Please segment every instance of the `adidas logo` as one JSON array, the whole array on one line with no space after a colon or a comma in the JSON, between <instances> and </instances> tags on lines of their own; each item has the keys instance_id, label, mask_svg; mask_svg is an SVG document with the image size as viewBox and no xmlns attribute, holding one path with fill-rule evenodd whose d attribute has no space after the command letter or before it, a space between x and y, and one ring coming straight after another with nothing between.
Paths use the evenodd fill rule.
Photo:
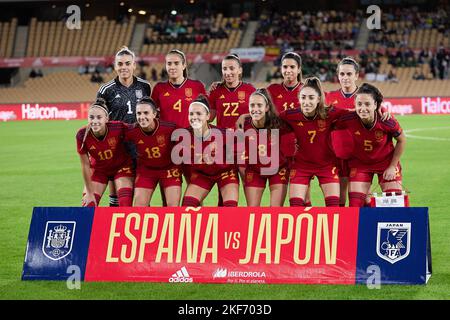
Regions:
<instances>
[{"instance_id":1,"label":"adidas logo","mask_svg":"<svg viewBox=\"0 0 450 320\"><path fill-rule=\"evenodd\" d=\"M143 140L139 140L138 143L139 144L144 144Z\"/></svg>"},{"instance_id":2,"label":"adidas logo","mask_svg":"<svg viewBox=\"0 0 450 320\"><path fill-rule=\"evenodd\" d=\"M283 97L281 94L277 96L278 99L282 99Z\"/></svg>"},{"instance_id":3,"label":"adidas logo","mask_svg":"<svg viewBox=\"0 0 450 320\"><path fill-rule=\"evenodd\" d=\"M121 94L117 94L114 98L114 99L122 97L119 95Z\"/></svg>"},{"instance_id":4,"label":"adidas logo","mask_svg":"<svg viewBox=\"0 0 450 320\"><path fill-rule=\"evenodd\" d=\"M183 282L187 283L189 282L193 282L193 278L191 277L190 276L186 268L183 265L183 267L171 276L171 278L169 278L169 282L175 282L175 283L179 282Z\"/></svg>"},{"instance_id":5,"label":"adidas logo","mask_svg":"<svg viewBox=\"0 0 450 320\"><path fill-rule=\"evenodd\" d=\"M361 135L360 131L359 130L354 133L356 135Z\"/></svg>"},{"instance_id":6,"label":"adidas logo","mask_svg":"<svg viewBox=\"0 0 450 320\"><path fill-rule=\"evenodd\" d=\"M167 91L164 95L164 97L166 97L170 96L170 95Z\"/></svg>"},{"instance_id":7,"label":"adidas logo","mask_svg":"<svg viewBox=\"0 0 450 320\"><path fill-rule=\"evenodd\" d=\"M88 149L90 150L94 150L97 148L93 145Z\"/></svg>"},{"instance_id":8,"label":"adidas logo","mask_svg":"<svg viewBox=\"0 0 450 320\"><path fill-rule=\"evenodd\" d=\"M225 97L226 96L222 95L218 98L221 99L225 99Z\"/></svg>"}]
</instances>

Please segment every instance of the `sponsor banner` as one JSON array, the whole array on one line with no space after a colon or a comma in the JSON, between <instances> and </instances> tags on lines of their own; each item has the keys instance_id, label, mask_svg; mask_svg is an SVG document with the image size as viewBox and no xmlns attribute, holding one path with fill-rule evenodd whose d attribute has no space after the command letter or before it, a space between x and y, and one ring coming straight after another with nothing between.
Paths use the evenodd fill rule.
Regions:
<instances>
[{"instance_id":1,"label":"sponsor banner","mask_svg":"<svg viewBox=\"0 0 450 320\"><path fill-rule=\"evenodd\" d=\"M450 96L448 97L425 97L403 98L385 98L383 104L391 113L397 115L420 114L450 114Z\"/></svg>"},{"instance_id":2,"label":"sponsor banner","mask_svg":"<svg viewBox=\"0 0 450 320\"><path fill-rule=\"evenodd\" d=\"M68 268L75 266L80 268L82 279L86 281L142 281L176 283L292 283L331 284L425 284L431 275L431 261L430 238L427 208L255 208L248 207L236 208L177 208L125 208L101 207L97 208L35 208L31 223L22 278L26 280L61 280L69 278Z\"/></svg>"},{"instance_id":3,"label":"sponsor banner","mask_svg":"<svg viewBox=\"0 0 450 320\"><path fill-rule=\"evenodd\" d=\"M242 283L329 283L354 284L358 226L358 208L309 208L305 210L293 208L207 208L197 208L186 211L182 208L107 208L97 208L94 220L85 281L144 281L177 282Z\"/></svg>"},{"instance_id":4,"label":"sponsor banner","mask_svg":"<svg viewBox=\"0 0 450 320\"><path fill-rule=\"evenodd\" d=\"M80 56L76 56L72 57L37 57L15 58L0 58L0 68L5 68L20 67L24 68L49 67L56 67L60 66L77 67L81 65L85 65L90 64L95 65L100 64L107 65L112 64L114 60L114 56L102 56L98 57Z\"/></svg>"},{"instance_id":5,"label":"sponsor banner","mask_svg":"<svg viewBox=\"0 0 450 320\"><path fill-rule=\"evenodd\" d=\"M233 53L238 55L242 62L250 61L252 62L263 61L265 57L265 48L263 47L253 47L249 48L232 48L229 53Z\"/></svg>"},{"instance_id":6,"label":"sponsor banner","mask_svg":"<svg viewBox=\"0 0 450 320\"><path fill-rule=\"evenodd\" d=\"M86 102L79 103L33 103L11 104L0 105L0 121L27 120L65 120L86 119L90 103Z\"/></svg>"},{"instance_id":7,"label":"sponsor banner","mask_svg":"<svg viewBox=\"0 0 450 320\"><path fill-rule=\"evenodd\" d=\"M18 67L25 68L60 67L64 66L71 67L77 67L83 65L111 65L114 61L114 56L109 56L91 57L88 56L84 57L65 57L15 58L0 58L0 68L7 68ZM192 63L220 63L229 52L225 52L223 53L217 53L187 54L187 60ZM265 55L264 48L248 48L243 54L242 62L274 61L273 57ZM153 63L165 63L165 55L156 55L154 56L143 56L137 57L138 61L142 60L150 64Z\"/></svg>"},{"instance_id":8,"label":"sponsor banner","mask_svg":"<svg viewBox=\"0 0 450 320\"><path fill-rule=\"evenodd\" d=\"M83 280L94 213L94 208L53 208L35 207L33 212L28 239L26 252L22 276L22 280L65 280L72 274L74 270L79 270L81 278Z\"/></svg>"},{"instance_id":9,"label":"sponsor banner","mask_svg":"<svg viewBox=\"0 0 450 320\"><path fill-rule=\"evenodd\" d=\"M357 283L366 284L368 280L373 280L377 276L367 271L376 267L379 271L379 280L385 284L425 284L431 275L431 260L428 215L428 208L361 208L359 218L359 229L357 271L356 279Z\"/></svg>"},{"instance_id":10,"label":"sponsor banner","mask_svg":"<svg viewBox=\"0 0 450 320\"><path fill-rule=\"evenodd\" d=\"M87 117L87 113L90 103L88 102L78 102L74 103L32 103L10 104L0 104L0 121L27 120L61 120L84 119ZM383 104L387 108L389 112L395 115L424 114L430 115L435 114L450 114L450 97L421 97L419 98L385 98ZM216 61L220 62L225 55L215 55ZM202 58L198 56L196 61L201 61Z\"/></svg>"}]
</instances>

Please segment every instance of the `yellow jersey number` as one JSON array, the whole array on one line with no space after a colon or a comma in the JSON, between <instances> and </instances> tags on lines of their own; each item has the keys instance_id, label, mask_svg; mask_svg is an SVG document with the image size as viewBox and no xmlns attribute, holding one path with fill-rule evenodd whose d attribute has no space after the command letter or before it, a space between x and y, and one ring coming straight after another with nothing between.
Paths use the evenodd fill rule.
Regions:
<instances>
[{"instance_id":1,"label":"yellow jersey number","mask_svg":"<svg viewBox=\"0 0 450 320\"><path fill-rule=\"evenodd\" d=\"M364 140L364 151L365 151L369 152L373 150L373 144L371 143L374 143L370 140Z\"/></svg>"},{"instance_id":2,"label":"yellow jersey number","mask_svg":"<svg viewBox=\"0 0 450 320\"><path fill-rule=\"evenodd\" d=\"M181 112L181 106L182 106L181 102L182 102L180 98L173 106L173 109L179 112Z\"/></svg>"},{"instance_id":3,"label":"yellow jersey number","mask_svg":"<svg viewBox=\"0 0 450 320\"><path fill-rule=\"evenodd\" d=\"M99 152L98 155L101 161L108 160L112 158L113 157L113 153L112 150L109 149L102 152Z\"/></svg>"},{"instance_id":4,"label":"yellow jersey number","mask_svg":"<svg viewBox=\"0 0 450 320\"><path fill-rule=\"evenodd\" d=\"M223 106L225 109L223 113L224 116L239 116L239 113L237 112L238 106L239 108L239 103L237 102L233 102L235 103L223 103ZM232 109L230 113L230 111L231 107Z\"/></svg>"},{"instance_id":5,"label":"yellow jersey number","mask_svg":"<svg viewBox=\"0 0 450 320\"><path fill-rule=\"evenodd\" d=\"M154 147L152 148L146 148L145 151L146 152L149 159L161 158L161 155L159 147Z\"/></svg>"}]
</instances>

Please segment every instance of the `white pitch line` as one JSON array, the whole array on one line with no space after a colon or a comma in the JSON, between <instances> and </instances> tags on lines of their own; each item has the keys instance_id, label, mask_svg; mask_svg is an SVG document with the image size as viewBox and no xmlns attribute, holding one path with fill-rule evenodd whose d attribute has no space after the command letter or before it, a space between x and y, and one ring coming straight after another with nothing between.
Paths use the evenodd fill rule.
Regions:
<instances>
[{"instance_id":1,"label":"white pitch line","mask_svg":"<svg viewBox=\"0 0 450 320\"><path fill-rule=\"evenodd\" d=\"M406 136L410 138L418 139L422 140L441 141L450 141L450 138L429 137L425 136L419 136L408 134L411 132L431 131L436 130L441 130L450 129L450 127L435 127L433 128L419 128L407 130L404 131Z\"/></svg>"}]
</instances>

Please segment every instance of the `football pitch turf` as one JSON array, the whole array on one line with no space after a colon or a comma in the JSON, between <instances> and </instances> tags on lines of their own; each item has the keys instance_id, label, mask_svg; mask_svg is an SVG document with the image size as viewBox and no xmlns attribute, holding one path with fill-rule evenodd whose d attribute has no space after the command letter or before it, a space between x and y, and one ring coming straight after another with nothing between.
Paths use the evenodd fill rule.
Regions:
<instances>
[{"instance_id":1,"label":"football pitch turf","mask_svg":"<svg viewBox=\"0 0 450 320\"><path fill-rule=\"evenodd\" d=\"M408 137L405 153L402 158L404 185L410 192L411 206L429 206L433 274L428 284L413 286L384 285L379 289L370 290L365 285L294 285L228 284L116 283L81 283L81 290L69 290L64 281L20 281L33 206L79 206L83 184L78 156L76 150L75 133L86 121L41 121L5 122L0 124L0 299L211 299L253 299L260 300L287 299L450 299L450 187L450 116L426 116L414 115L397 117ZM323 199L316 178L312 185L312 200L314 206L323 206ZM213 191L204 202L204 206L215 206L217 202L217 192ZM160 205L159 192L156 191L152 204ZM241 192L240 205L244 205L245 201ZM266 193L263 206L269 205ZM107 196L102 200L102 205L106 205Z\"/></svg>"}]
</instances>

